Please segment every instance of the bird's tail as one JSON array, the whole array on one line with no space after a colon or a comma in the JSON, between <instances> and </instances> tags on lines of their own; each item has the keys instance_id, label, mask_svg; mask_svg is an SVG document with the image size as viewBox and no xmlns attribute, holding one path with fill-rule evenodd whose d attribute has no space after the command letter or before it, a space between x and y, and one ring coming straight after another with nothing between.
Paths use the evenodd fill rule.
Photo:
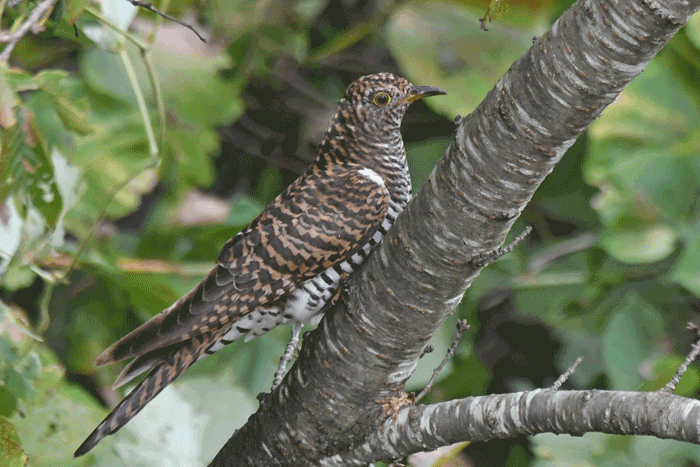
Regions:
<instances>
[{"instance_id":1,"label":"bird's tail","mask_svg":"<svg viewBox=\"0 0 700 467\"><path fill-rule=\"evenodd\" d=\"M208 335L201 335L183 342L163 357L163 361L152 369L144 381L137 385L94 430L75 452L74 457L82 456L92 449L103 438L117 431L137 414L158 394L196 361L209 346L216 340L214 336Z\"/></svg>"}]
</instances>

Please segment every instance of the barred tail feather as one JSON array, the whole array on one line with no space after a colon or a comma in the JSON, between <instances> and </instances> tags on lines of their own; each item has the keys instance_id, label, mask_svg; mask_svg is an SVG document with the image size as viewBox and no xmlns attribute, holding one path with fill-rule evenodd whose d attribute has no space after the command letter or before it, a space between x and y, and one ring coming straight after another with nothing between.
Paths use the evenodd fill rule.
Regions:
<instances>
[{"instance_id":1,"label":"barred tail feather","mask_svg":"<svg viewBox=\"0 0 700 467\"><path fill-rule=\"evenodd\" d=\"M228 300L233 301L233 277L228 270L221 265L217 265L203 280L187 294L142 325L117 341L98 356L95 362L95 366L102 366L133 357L138 357L154 350L183 342L195 335L204 332L194 324L201 324L199 316L213 311L218 304L222 296L229 294Z\"/></svg>"},{"instance_id":2,"label":"barred tail feather","mask_svg":"<svg viewBox=\"0 0 700 467\"><path fill-rule=\"evenodd\" d=\"M115 381L113 385L113 389L117 389L141 374L165 362L174 348L180 348L182 344L176 344L161 349L157 349L135 358L124 368Z\"/></svg>"},{"instance_id":3,"label":"barred tail feather","mask_svg":"<svg viewBox=\"0 0 700 467\"><path fill-rule=\"evenodd\" d=\"M74 456L78 457L84 455L99 443L105 437L116 432L137 414L157 395L183 372L192 365L215 340L214 336L198 336L184 343L176 349L171 350L170 354L163 357L163 362L153 368L144 381L137 385L94 430L75 452Z\"/></svg>"}]
</instances>

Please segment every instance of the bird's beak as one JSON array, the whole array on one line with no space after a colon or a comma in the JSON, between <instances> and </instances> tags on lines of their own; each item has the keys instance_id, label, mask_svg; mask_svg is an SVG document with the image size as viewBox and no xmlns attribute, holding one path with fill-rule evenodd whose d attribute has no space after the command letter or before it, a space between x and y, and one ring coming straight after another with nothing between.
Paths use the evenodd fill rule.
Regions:
<instances>
[{"instance_id":1,"label":"bird's beak","mask_svg":"<svg viewBox=\"0 0 700 467\"><path fill-rule=\"evenodd\" d=\"M443 90L433 86L417 86L415 85L411 87L411 95L405 99L405 102L409 104L417 100L427 97L438 95L443 95L448 94Z\"/></svg>"}]
</instances>

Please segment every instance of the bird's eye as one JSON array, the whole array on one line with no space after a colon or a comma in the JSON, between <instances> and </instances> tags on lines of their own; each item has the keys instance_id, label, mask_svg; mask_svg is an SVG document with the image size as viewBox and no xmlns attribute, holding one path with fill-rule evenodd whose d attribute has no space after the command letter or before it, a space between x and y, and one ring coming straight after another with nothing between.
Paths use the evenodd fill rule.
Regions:
<instances>
[{"instance_id":1,"label":"bird's eye","mask_svg":"<svg viewBox=\"0 0 700 467\"><path fill-rule=\"evenodd\" d=\"M374 95L373 99L373 103L379 107L384 107L388 105L391 101L391 97L388 93L384 92L379 92Z\"/></svg>"}]
</instances>

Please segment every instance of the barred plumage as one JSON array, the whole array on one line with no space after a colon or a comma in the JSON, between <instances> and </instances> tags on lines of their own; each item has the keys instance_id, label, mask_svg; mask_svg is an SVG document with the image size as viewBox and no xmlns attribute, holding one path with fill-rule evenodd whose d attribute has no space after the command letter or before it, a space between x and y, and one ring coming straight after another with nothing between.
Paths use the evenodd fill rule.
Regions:
<instances>
[{"instance_id":1,"label":"barred plumage","mask_svg":"<svg viewBox=\"0 0 700 467\"><path fill-rule=\"evenodd\" d=\"M272 202L253 222L225 244L213 269L201 283L185 296L107 349L95 362L99 366L134 357L114 383L116 388L149 369L149 375L113 410L76 451L76 457L85 454L103 438L122 427L165 387L196 361L241 337L255 338L282 324L307 322L322 315L324 308L337 291L345 274L352 274L381 240L411 198L411 186L400 129L401 120L410 103L423 97L445 93L438 88L411 85L406 79L387 73L361 77L350 85L341 101L319 148L317 157L307 171Z\"/></svg>"}]
</instances>

